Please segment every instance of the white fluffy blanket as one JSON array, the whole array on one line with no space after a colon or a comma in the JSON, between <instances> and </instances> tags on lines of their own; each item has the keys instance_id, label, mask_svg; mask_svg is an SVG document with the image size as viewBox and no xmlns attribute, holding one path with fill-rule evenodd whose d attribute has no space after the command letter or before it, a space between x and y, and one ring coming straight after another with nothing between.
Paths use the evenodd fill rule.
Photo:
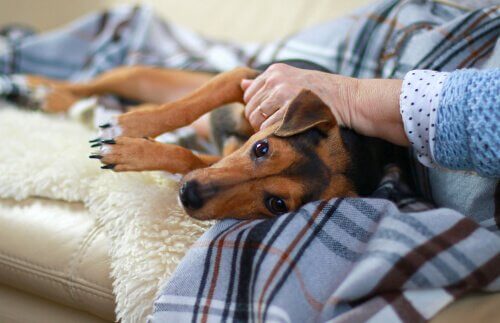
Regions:
<instances>
[{"instance_id":1,"label":"white fluffy blanket","mask_svg":"<svg viewBox=\"0 0 500 323\"><path fill-rule=\"evenodd\" d=\"M194 221L185 215L179 207L176 200L177 184L160 173L116 173L101 170L95 160L87 159L90 151L87 140L96 134L80 123L57 116L50 116L36 112L21 111L0 102L0 197L20 200L34 196L71 201L82 201L97 220L104 225L111 242L110 250L112 273L117 304L117 318L123 322L142 322L149 313L160 284L171 274L190 245L209 227L211 223Z\"/></svg>"}]
</instances>

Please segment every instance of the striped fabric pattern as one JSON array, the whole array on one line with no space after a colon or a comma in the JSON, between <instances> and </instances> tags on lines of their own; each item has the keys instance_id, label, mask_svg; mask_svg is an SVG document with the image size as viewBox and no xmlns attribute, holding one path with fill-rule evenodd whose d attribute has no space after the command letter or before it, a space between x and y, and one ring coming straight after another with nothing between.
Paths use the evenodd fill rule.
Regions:
<instances>
[{"instance_id":1,"label":"striped fabric pattern","mask_svg":"<svg viewBox=\"0 0 500 323\"><path fill-rule=\"evenodd\" d=\"M429 69L445 71L477 66L490 54L500 33L500 9L498 5L476 10L470 10L434 1L406 0L385 0L359 10L348 16L323 23L278 41L264 44L242 44L226 43L202 37L191 31L169 23L156 16L149 6L124 6L84 17L58 30L40 35L30 36L20 39L0 38L4 45L0 47L0 74L36 74L71 80L85 80L118 66L141 64L193 70L224 71L241 65L260 66L277 60L304 59L321 65L333 72L358 77L403 77L410 69Z\"/></svg>"},{"instance_id":2,"label":"striped fabric pattern","mask_svg":"<svg viewBox=\"0 0 500 323\"><path fill-rule=\"evenodd\" d=\"M483 227L479 223L499 223L492 214L489 219L442 208L430 210L407 194L402 194L397 178L384 183L375 198L337 199L310 203L296 212L273 219L256 221L221 221L200 238L159 293L150 322L314 322L321 321L344 322L412 322L427 321L453 300L472 290L500 291L500 238L498 225ZM323 23L281 40L266 44L228 44L205 38L159 19L148 6L125 6L85 17L59 30L14 41L0 39L5 44L0 51L1 95L10 96L9 88L23 94L22 84L12 85L11 74L36 74L71 80L85 80L120 65L142 64L194 70L223 71L242 65L257 66L277 60L304 59L321 65L333 72L359 77L403 77L410 69L431 69L447 71L481 65L491 52L500 33L500 6L471 10L435 1L407 0L385 0L357 11L346 17Z\"/></svg>"},{"instance_id":3,"label":"striped fabric pattern","mask_svg":"<svg viewBox=\"0 0 500 323\"><path fill-rule=\"evenodd\" d=\"M425 212L401 213L391 201L377 199L336 199L326 202L315 202L294 213L271 220L253 221L224 221L217 224L194 245L157 299L151 322L321 322L331 320L335 322L363 322L369 319L382 322L421 322L430 319L442 308L468 291L480 289L500 290L500 239L498 235L479 226L475 221L449 209L439 209Z\"/></svg>"}]
</instances>

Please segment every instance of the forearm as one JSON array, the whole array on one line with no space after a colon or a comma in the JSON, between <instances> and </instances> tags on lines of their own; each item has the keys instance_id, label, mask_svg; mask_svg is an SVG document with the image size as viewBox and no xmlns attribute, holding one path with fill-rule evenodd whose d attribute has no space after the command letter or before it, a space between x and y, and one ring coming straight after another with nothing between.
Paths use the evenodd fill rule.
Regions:
<instances>
[{"instance_id":1,"label":"forearm","mask_svg":"<svg viewBox=\"0 0 500 323\"><path fill-rule=\"evenodd\" d=\"M408 146L409 142L404 130L402 117L400 113L399 96L401 89L402 81L394 79L359 79L353 92L355 95L352 106L349 110L351 114L350 121L350 126L359 133L368 136L377 137L388 141L398 145Z\"/></svg>"}]
</instances>

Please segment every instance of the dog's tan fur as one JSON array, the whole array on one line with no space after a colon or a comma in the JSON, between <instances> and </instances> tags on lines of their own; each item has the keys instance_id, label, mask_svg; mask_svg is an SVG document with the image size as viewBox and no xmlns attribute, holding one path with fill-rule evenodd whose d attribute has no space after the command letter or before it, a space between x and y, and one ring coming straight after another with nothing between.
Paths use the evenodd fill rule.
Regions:
<instances>
[{"instance_id":1,"label":"dog's tan fur","mask_svg":"<svg viewBox=\"0 0 500 323\"><path fill-rule=\"evenodd\" d=\"M197 181L206 201L201 208L186 210L191 216L202 219L238 218L242 219L274 216L264 204L265 196L278 196L286 202L288 210L294 210L311 200L326 199L338 196L356 196L353 185L346 174L350 162L348 153L342 141L339 128L328 107L311 91L303 91L288 105L284 119L279 123L255 134L240 148L230 141L224 149L227 154L223 157L196 154L183 147L160 143L148 138L191 124L203 115L225 104L236 102L243 103L243 92L240 85L242 79L254 79L260 72L246 68L240 68L214 76L208 74L166 70L143 67L123 68L109 72L86 84L72 84L41 79L33 77L28 80L35 86L43 84L52 88L51 96L67 97L69 102L83 96L110 93L146 102L168 102L151 107L133 110L118 117L118 124L123 132L109 147L111 152L103 155L101 161L107 165L114 165L114 171L164 170L168 172L186 174L182 182ZM303 134L312 130L316 132L317 142L307 144L313 156L309 156L296 148L292 143ZM267 140L270 151L264 160L252 159L252 146L263 138ZM60 111L66 109L60 104L54 104L52 100L47 100L46 111ZM306 180L302 173L318 171L318 175ZM292 169L307 164L324 169Z\"/></svg>"}]
</instances>

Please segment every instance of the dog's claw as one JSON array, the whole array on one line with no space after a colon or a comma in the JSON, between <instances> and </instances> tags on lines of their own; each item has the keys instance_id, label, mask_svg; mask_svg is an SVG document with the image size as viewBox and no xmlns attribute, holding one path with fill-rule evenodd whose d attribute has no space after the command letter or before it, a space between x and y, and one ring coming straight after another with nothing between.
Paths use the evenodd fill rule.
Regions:
<instances>
[{"instance_id":1,"label":"dog's claw","mask_svg":"<svg viewBox=\"0 0 500 323\"><path fill-rule=\"evenodd\" d=\"M99 128L104 129L109 128L113 125L110 123L107 123L99 125Z\"/></svg>"},{"instance_id":2,"label":"dog's claw","mask_svg":"<svg viewBox=\"0 0 500 323\"><path fill-rule=\"evenodd\" d=\"M99 143L92 144L91 147L92 148L98 147L102 146L102 143L99 142Z\"/></svg>"},{"instance_id":3,"label":"dog's claw","mask_svg":"<svg viewBox=\"0 0 500 323\"><path fill-rule=\"evenodd\" d=\"M102 168L100 169L114 169L116 165L117 164L108 164L100 167Z\"/></svg>"},{"instance_id":4,"label":"dog's claw","mask_svg":"<svg viewBox=\"0 0 500 323\"><path fill-rule=\"evenodd\" d=\"M96 143L101 141L101 138L96 138L88 141L90 142L88 143Z\"/></svg>"},{"instance_id":5,"label":"dog's claw","mask_svg":"<svg viewBox=\"0 0 500 323\"><path fill-rule=\"evenodd\" d=\"M97 154L93 154L88 157L91 159L101 159L104 157L101 155Z\"/></svg>"},{"instance_id":6,"label":"dog's claw","mask_svg":"<svg viewBox=\"0 0 500 323\"><path fill-rule=\"evenodd\" d=\"M116 144L116 141L113 139L105 139L107 140L102 140L101 143L108 144Z\"/></svg>"}]
</instances>

